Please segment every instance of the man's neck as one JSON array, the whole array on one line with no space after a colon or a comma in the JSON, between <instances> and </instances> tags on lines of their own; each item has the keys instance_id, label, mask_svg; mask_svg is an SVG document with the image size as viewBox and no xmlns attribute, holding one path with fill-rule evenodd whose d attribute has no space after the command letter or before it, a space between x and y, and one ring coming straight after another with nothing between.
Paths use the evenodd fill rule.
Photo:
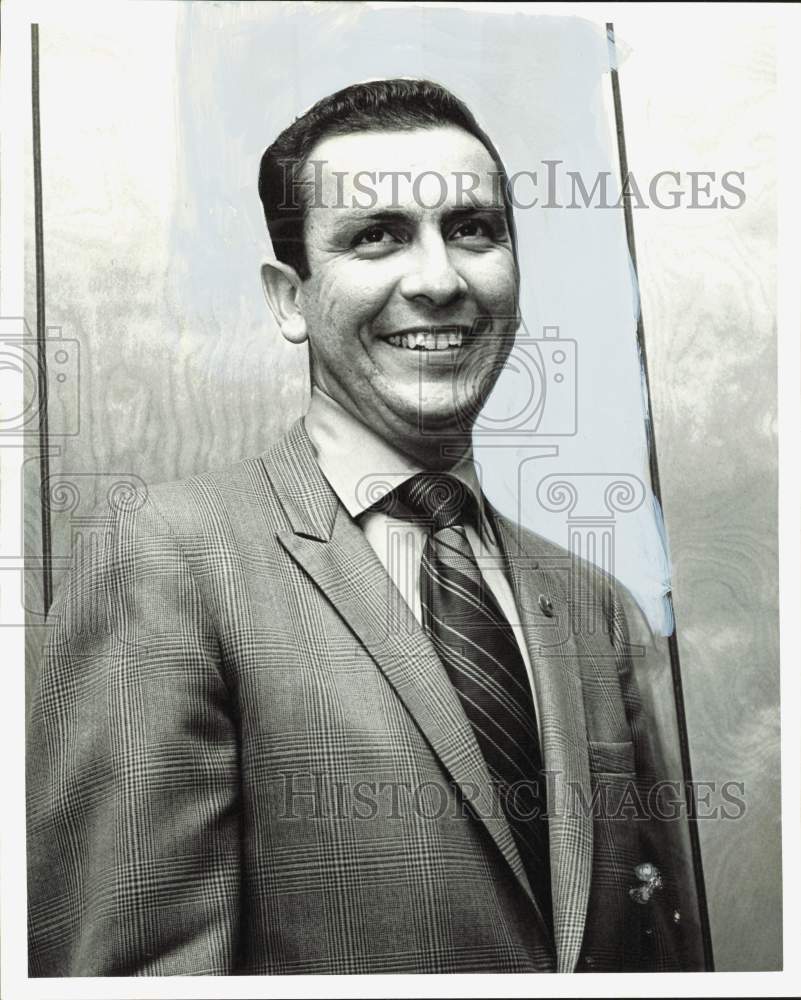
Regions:
<instances>
[{"instance_id":1,"label":"man's neck","mask_svg":"<svg viewBox=\"0 0 801 1000\"><path fill-rule=\"evenodd\" d=\"M358 414L347 408L328 392L313 382L311 392L320 394L329 404L343 411L385 441L388 446L406 457L410 461L424 470L443 472L450 469L463 459L470 457L472 450L472 431L459 426L447 425L438 434L438 429L429 427L425 432L409 427L409 434L404 434L395 429L391 435L379 426L366 423Z\"/></svg>"},{"instance_id":2,"label":"man's neck","mask_svg":"<svg viewBox=\"0 0 801 1000\"><path fill-rule=\"evenodd\" d=\"M432 471L447 471L464 458L471 448L471 435L449 435L447 443L443 444L441 440L435 438L393 442L395 447L424 469Z\"/></svg>"}]
</instances>

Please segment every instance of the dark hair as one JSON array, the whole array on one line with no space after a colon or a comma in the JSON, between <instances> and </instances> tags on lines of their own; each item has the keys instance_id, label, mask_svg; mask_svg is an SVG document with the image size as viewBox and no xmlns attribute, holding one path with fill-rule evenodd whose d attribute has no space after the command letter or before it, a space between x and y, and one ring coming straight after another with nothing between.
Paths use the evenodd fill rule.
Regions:
<instances>
[{"instance_id":1,"label":"dark hair","mask_svg":"<svg viewBox=\"0 0 801 1000\"><path fill-rule=\"evenodd\" d=\"M308 206L300 176L315 145L327 137L367 131L397 131L446 126L457 126L478 139L491 155L499 174L504 195L508 228L516 254L515 230L511 207L507 193L507 173L497 150L465 104L443 87L427 80L407 79L389 79L352 85L322 99L285 129L265 151L261 159L258 187L267 226L276 258L294 267L302 281L310 275L303 233L304 222ZM301 193L296 202L295 192Z\"/></svg>"}]
</instances>

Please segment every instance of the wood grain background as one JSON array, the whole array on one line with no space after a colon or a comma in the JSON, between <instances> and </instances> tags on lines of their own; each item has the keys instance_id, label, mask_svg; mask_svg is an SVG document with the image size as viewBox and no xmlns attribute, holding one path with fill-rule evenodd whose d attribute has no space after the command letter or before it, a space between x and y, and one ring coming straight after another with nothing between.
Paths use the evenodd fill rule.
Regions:
<instances>
[{"instance_id":1,"label":"wood grain background","mask_svg":"<svg viewBox=\"0 0 801 1000\"><path fill-rule=\"evenodd\" d=\"M658 28L627 20L622 12L615 33L629 50L620 71L630 170L646 180L662 170L744 172L746 201L738 210L652 209L634 211L640 282L663 501L672 562L675 610L695 780L742 782L746 811L742 819L699 820L716 964L719 970L778 969L781 965L781 923L778 593L775 285L776 201L775 37L772 28L746 25L721 14L710 31L696 31L683 18L665 18ZM690 183L683 181L687 206ZM654 88L654 79L670 82Z\"/></svg>"}]
</instances>

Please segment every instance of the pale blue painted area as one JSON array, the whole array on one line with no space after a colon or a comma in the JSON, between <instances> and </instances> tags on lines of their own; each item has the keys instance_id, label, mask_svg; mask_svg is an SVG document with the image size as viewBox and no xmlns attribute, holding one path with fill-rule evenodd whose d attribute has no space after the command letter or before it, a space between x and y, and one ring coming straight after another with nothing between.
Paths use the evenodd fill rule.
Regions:
<instances>
[{"instance_id":1,"label":"pale blue painted area","mask_svg":"<svg viewBox=\"0 0 801 1000\"><path fill-rule=\"evenodd\" d=\"M602 97L609 88L609 51L604 28L581 19L428 8L374 9L353 5L191 5L182 8L177 65L179 148L177 205L172 232L170 306L182 324L213 337L228 328L262 337L268 321L258 279L258 265L270 250L255 186L261 152L285 125L322 96L354 82L378 77L421 76L441 82L465 101L496 142L509 172L543 169L542 160L562 160L557 200L566 205L572 198L566 170L578 171L589 183L602 171L611 172L610 201L618 199L617 153ZM621 209L547 209L539 207L516 211L522 278L521 307L527 333L538 339L544 326L559 327L561 339L575 342L576 433L564 437L550 433L570 425L560 413L559 386L550 381L554 366L545 361L549 390L542 426L550 432L535 438L530 418L525 435L476 436L476 452L488 496L504 511L549 538L567 545L569 525L564 511L546 510L537 495L544 477L572 477L581 484L579 516L603 515L603 484L620 477L648 482L644 409L636 337L638 298L627 250ZM664 595L670 584L663 522L649 488L637 509L614 515L614 570L635 594L654 628L666 635L672 627ZM485 412L496 418L525 411L530 380L510 370L502 376ZM558 447L558 455L537 453L531 443ZM532 189L521 184L521 199ZM540 358L556 348L546 344Z\"/></svg>"}]
</instances>

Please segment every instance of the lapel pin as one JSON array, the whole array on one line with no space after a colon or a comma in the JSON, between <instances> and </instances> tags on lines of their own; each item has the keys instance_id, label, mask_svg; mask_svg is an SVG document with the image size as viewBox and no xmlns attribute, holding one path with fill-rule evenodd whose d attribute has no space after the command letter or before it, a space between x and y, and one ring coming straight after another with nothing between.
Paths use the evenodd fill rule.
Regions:
<instances>
[{"instance_id":1,"label":"lapel pin","mask_svg":"<svg viewBox=\"0 0 801 1000\"><path fill-rule=\"evenodd\" d=\"M552 600L544 594L540 594L538 600L539 606L543 614L547 617L553 617L554 612Z\"/></svg>"},{"instance_id":2,"label":"lapel pin","mask_svg":"<svg viewBox=\"0 0 801 1000\"><path fill-rule=\"evenodd\" d=\"M662 888L663 884L660 872L656 866L649 862L643 862L634 867L634 873L641 884L628 889L630 898L639 904L645 904L650 901L655 891Z\"/></svg>"}]
</instances>

